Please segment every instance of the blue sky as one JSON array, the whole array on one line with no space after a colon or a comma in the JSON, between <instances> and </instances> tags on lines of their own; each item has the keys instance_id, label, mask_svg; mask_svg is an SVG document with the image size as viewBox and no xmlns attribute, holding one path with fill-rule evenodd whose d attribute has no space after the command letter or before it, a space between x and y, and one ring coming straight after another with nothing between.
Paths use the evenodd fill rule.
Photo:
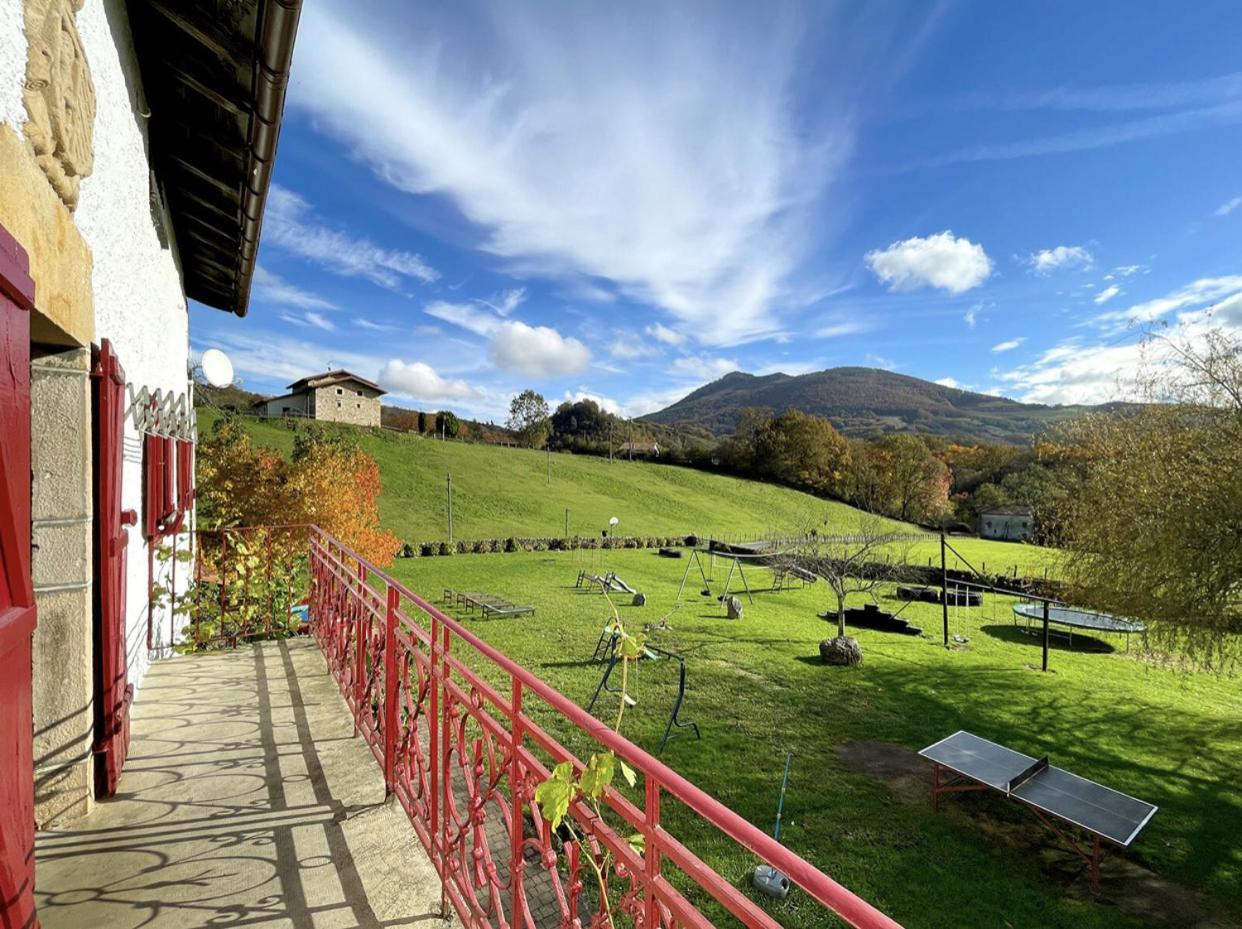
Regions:
<instances>
[{"instance_id":1,"label":"blue sky","mask_svg":"<svg viewBox=\"0 0 1242 929\"><path fill-rule=\"evenodd\" d=\"M331 364L380 381L396 404L503 421L510 395L532 386L554 403L585 394L628 416L653 411L730 370L799 373L839 365L869 365L1014 398L1044 402L1095 402L1128 395L1145 327L1168 321L1195 337L1211 326L1242 329L1242 5L1227 3L655 4L314 2L305 5L251 308L244 320L192 305L192 345L226 350L246 388L268 393Z\"/></svg>"}]
</instances>

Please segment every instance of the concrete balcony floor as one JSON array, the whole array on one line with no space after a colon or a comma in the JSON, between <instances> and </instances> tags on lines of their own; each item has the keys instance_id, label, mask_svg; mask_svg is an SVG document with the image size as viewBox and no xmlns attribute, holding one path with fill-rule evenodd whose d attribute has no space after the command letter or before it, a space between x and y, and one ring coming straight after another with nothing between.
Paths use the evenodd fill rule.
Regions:
<instances>
[{"instance_id":1,"label":"concrete balcony floor","mask_svg":"<svg viewBox=\"0 0 1242 929\"><path fill-rule=\"evenodd\" d=\"M440 881L399 805L385 802L381 771L361 738L352 738L352 720L313 640L259 643L235 651L156 662L144 681L133 709L131 751L115 798L98 804L92 813L69 828L40 834L37 845L36 896L43 929L199 929L203 927L270 927L282 929L376 929L439 922Z\"/></svg>"}]
</instances>

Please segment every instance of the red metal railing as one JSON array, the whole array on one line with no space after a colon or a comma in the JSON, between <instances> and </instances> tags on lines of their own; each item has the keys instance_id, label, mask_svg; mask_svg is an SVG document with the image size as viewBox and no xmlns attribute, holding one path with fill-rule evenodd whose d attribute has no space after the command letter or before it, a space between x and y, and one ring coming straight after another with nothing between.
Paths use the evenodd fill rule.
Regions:
<instances>
[{"instance_id":1,"label":"red metal railing","mask_svg":"<svg viewBox=\"0 0 1242 929\"><path fill-rule=\"evenodd\" d=\"M441 878L443 898L469 929L535 929L539 927L602 926L606 921L598 882L584 855L603 867L606 892L617 920L647 929L682 927L701 929L733 919L752 929L777 929L781 925L761 906L699 858L661 824L661 802L679 803L731 841L782 871L802 891L855 927L899 929L898 924L608 727L439 610L322 531L310 529L310 616L312 628L363 736L383 770L387 789L397 797ZM602 816L581 802L569 809L580 842L555 836L537 808L535 790L555 764L569 759L580 772L581 760L535 721L536 716L553 720L593 750L609 749L639 773L642 806L617 789L607 791ZM624 837L634 832L644 837L640 852Z\"/></svg>"}]
</instances>

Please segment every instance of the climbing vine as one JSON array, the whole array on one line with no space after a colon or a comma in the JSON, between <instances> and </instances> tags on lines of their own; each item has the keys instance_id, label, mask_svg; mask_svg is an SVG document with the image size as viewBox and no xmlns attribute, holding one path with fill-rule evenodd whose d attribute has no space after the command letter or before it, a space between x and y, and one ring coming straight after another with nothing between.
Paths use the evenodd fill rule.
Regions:
<instances>
[{"instance_id":1,"label":"climbing vine","mask_svg":"<svg viewBox=\"0 0 1242 929\"><path fill-rule=\"evenodd\" d=\"M635 771L611 751L593 753L579 775L575 775L573 762L564 761L556 765L550 776L536 787L535 797L544 818L554 831L566 835L566 841L581 844L583 838L568 813L574 802L586 802L597 820L603 820L602 803L618 772L630 787L635 787L637 779ZM602 590L612 614L608 631L613 638L616 659L621 663L621 682L617 713L612 729L619 734L629 699L630 664L638 661L645 648L645 635L628 633L607 590ZM597 883L607 927L614 925L605 876L613 861L612 853L606 849L598 853L585 855ZM628 844L638 855L644 851L644 835L635 832L626 838Z\"/></svg>"}]
</instances>

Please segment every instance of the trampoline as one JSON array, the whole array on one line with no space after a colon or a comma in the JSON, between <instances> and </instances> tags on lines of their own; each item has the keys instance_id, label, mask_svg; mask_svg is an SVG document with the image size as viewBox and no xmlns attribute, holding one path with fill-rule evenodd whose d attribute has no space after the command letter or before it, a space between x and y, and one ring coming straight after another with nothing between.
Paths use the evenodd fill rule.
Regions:
<instances>
[{"instance_id":1,"label":"trampoline","mask_svg":"<svg viewBox=\"0 0 1242 929\"><path fill-rule=\"evenodd\" d=\"M1072 647L1074 630L1123 634L1126 636L1126 646L1128 650L1130 633L1145 633L1146 626L1139 621L1088 610L1061 606L1051 606L1048 610L1049 623L1065 627ZM1019 618L1026 620L1026 629L1033 631L1036 624L1043 624L1043 606L1039 603L1023 603L1014 605L1015 625L1019 624Z\"/></svg>"}]
</instances>

